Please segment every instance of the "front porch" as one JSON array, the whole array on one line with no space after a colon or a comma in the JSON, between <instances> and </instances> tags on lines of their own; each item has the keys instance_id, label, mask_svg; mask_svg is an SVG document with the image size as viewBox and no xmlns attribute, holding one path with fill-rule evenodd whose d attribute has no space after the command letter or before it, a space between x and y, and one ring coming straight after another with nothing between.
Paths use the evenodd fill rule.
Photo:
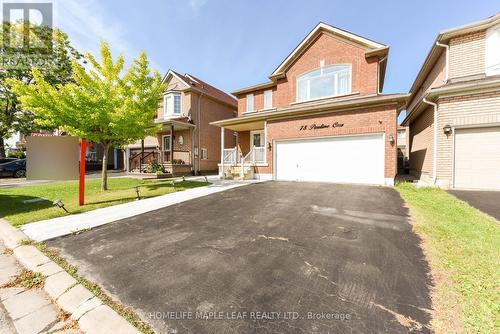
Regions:
<instances>
[{"instance_id":1,"label":"front porch","mask_svg":"<svg viewBox=\"0 0 500 334\"><path fill-rule=\"evenodd\" d=\"M236 131L237 135L237 146L232 148L225 148L223 140L221 143L221 162L219 165L219 175L225 179L254 179L258 166L267 166L267 138L266 121L221 127L221 137L224 138L224 134L225 128Z\"/></svg>"},{"instance_id":2,"label":"front porch","mask_svg":"<svg viewBox=\"0 0 500 334\"><path fill-rule=\"evenodd\" d=\"M186 122L173 120L166 120L161 122L161 130L157 132L156 136L148 139L148 145L144 145L144 140L139 148L131 148L129 156L129 172L134 173L167 173L173 176L190 175L193 171L193 160L192 137L194 125Z\"/></svg>"}]
</instances>

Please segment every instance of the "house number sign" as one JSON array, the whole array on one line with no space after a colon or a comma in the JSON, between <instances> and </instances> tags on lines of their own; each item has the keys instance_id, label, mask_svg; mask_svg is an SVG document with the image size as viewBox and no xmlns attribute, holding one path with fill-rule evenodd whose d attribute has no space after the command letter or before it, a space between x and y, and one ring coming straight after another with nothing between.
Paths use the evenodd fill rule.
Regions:
<instances>
[{"instance_id":1,"label":"house number sign","mask_svg":"<svg viewBox=\"0 0 500 334\"><path fill-rule=\"evenodd\" d=\"M318 125L318 124L315 123L310 125L301 125L299 131L310 130L324 129L333 128L343 127L344 125L345 124L341 123L336 122L332 124L326 124L322 123Z\"/></svg>"}]
</instances>

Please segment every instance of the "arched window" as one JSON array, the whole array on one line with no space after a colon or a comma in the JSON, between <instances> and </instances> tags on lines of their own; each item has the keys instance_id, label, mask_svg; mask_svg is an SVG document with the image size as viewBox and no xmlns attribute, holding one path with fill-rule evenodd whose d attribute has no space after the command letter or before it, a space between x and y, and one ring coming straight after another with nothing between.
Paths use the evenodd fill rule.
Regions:
<instances>
[{"instance_id":1,"label":"arched window","mask_svg":"<svg viewBox=\"0 0 500 334\"><path fill-rule=\"evenodd\" d=\"M351 92L351 82L352 72L350 64L342 64L340 65L336 65L324 66L301 75L297 79L297 101L299 102L311 100L320 98L337 96L347 94Z\"/></svg>"}]
</instances>

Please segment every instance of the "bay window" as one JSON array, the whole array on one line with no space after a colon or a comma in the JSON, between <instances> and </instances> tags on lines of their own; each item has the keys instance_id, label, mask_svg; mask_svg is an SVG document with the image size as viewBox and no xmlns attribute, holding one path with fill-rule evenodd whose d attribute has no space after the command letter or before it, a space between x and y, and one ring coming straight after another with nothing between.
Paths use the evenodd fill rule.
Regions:
<instances>
[{"instance_id":1,"label":"bay window","mask_svg":"<svg viewBox=\"0 0 500 334\"><path fill-rule=\"evenodd\" d=\"M167 118L174 116L179 116L181 113L181 94L179 93L169 93L165 95L164 96L164 117Z\"/></svg>"},{"instance_id":2,"label":"bay window","mask_svg":"<svg viewBox=\"0 0 500 334\"><path fill-rule=\"evenodd\" d=\"M340 65L336 65L324 66L304 74L303 74L297 78L297 102L301 102L311 100L322 98L348 94L351 92L352 70L350 64L344 64Z\"/></svg>"}]
</instances>

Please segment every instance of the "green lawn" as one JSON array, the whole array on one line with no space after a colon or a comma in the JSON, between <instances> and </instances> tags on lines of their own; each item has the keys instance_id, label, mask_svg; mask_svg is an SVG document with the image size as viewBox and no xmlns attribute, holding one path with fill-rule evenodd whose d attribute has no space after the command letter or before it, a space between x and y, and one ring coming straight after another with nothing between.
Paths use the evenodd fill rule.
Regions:
<instances>
[{"instance_id":1,"label":"green lawn","mask_svg":"<svg viewBox=\"0 0 500 334\"><path fill-rule=\"evenodd\" d=\"M423 240L423 246L431 265L436 286L433 298L433 303L436 310L432 324L436 332L445 333L457 332L474 333L500 333L500 222L450 195L444 191L433 188L417 188L408 183L401 183L395 187L407 203L416 231ZM457 322L463 322L462 328L457 328ZM457 319L454 324L449 318Z\"/></svg>"},{"instance_id":2,"label":"green lawn","mask_svg":"<svg viewBox=\"0 0 500 334\"><path fill-rule=\"evenodd\" d=\"M0 189L0 215L13 225L17 226L36 221L67 215L62 209L53 206L52 202L56 199L61 199L70 213L78 213L131 201L136 199L135 186L140 186L140 198L146 198L206 185L206 182L184 181L175 182L173 187L171 181L145 181L133 178L108 178L108 185L109 191L100 192L100 179L86 180L85 195L85 205L78 208L78 182L64 182L12 188ZM47 201L32 203L23 203L23 201L38 197L46 198Z\"/></svg>"}]
</instances>

